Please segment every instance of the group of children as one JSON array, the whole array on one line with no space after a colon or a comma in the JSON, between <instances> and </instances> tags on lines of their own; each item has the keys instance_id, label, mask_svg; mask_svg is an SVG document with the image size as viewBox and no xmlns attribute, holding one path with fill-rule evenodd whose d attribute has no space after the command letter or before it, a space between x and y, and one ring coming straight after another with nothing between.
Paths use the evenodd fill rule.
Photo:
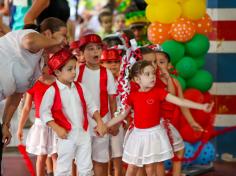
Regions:
<instances>
[{"instance_id":1,"label":"group of children","mask_svg":"<svg viewBox=\"0 0 236 176\"><path fill-rule=\"evenodd\" d=\"M48 156L52 156L54 163L54 176L70 176L75 162L78 176L104 176L108 175L108 163L112 157L112 169L114 176L122 176L122 159L127 165L126 176L140 175L144 173L148 176L164 176L165 172L163 161L170 159L175 155L183 157L184 145L183 140L174 126L176 112L179 106L198 109L210 112L214 104L198 104L183 98L181 87L176 79L172 78L168 72L170 59L167 53L146 47L139 48L141 55L130 71L130 82L137 87L131 91L128 97L127 106L120 114L114 115L120 102L117 93L117 79L119 75L122 55L126 52L114 48L106 49L99 35L93 34L82 36L79 40L72 43L70 49L64 48L52 55L44 66L43 74L26 95L26 99L18 130L18 137L21 142L24 135L22 131L33 101L35 105L35 121L29 132L26 142L27 151L38 156L36 170L38 176L44 175L45 163ZM198 130L203 130L194 120L187 108L180 108L192 127ZM125 127L123 122L132 110L134 115L130 126L125 135ZM181 161L175 161L173 167L173 176L180 176L181 170Z\"/></svg>"}]
</instances>

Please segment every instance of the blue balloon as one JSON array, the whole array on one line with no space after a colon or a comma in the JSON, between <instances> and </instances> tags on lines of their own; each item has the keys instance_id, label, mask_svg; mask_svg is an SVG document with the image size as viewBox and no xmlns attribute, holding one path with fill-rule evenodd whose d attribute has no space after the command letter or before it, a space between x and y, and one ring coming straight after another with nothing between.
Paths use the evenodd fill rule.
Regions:
<instances>
[{"instance_id":1,"label":"blue balloon","mask_svg":"<svg viewBox=\"0 0 236 176\"><path fill-rule=\"evenodd\" d=\"M199 155L194 162L194 164L206 165L211 163L211 162L215 160L216 155L216 151L214 145L210 142L209 142L205 144L204 145ZM198 148L200 144L200 142L195 144L194 145L194 150L195 152Z\"/></svg>"},{"instance_id":2,"label":"blue balloon","mask_svg":"<svg viewBox=\"0 0 236 176\"><path fill-rule=\"evenodd\" d=\"M164 165L166 170L170 170L172 167L172 161L170 160L166 160L165 162L164 160Z\"/></svg>"},{"instance_id":3,"label":"blue balloon","mask_svg":"<svg viewBox=\"0 0 236 176\"><path fill-rule=\"evenodd\" d=\"M193 157L194 152L194 148L193 145L187 142L184 142L185 146L185 149L184 158L189 158ZM185 161L182 163L182 167L185 168L189 167L190 166L192 162L190 161Z\"/></svg>"}]
</instances>

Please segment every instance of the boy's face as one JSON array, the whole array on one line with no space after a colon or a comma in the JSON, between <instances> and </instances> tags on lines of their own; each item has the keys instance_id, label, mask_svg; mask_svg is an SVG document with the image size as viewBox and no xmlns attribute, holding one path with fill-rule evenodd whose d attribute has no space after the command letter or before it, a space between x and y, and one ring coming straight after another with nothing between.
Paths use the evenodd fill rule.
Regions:
<instances>
[{"instance_id":1,"label":"boy's face","mask_svg":"<svg viewBox=\"0 0 236 176\"><path fill-rule=\"evenodd\" d=\"M116 29L117 31L121 30L125 28L125 17L121 16L120 17L116 19L115 23Z\"/></svg>"},{"instance_id":2,"label":"boy's face","mask_svg":"<svg viewBox=\"0 0 236 176\"><path fill-rule=\"evenodd\" d=\"M112 16L103 16L101 19L101 26L104 28L105 32L111 32L112 30Z\"/></svg>"},{"instance_id":3,"label":"boy's face","mask_svg":"<svg viewBox=\"0 0 236 176\"><path fill-rule=\"evenodd\" d=\"M115 60L113 61L106 61L102 63L102 65L110 70L111 70L112 74L116 77L119 76L120 66L120 60Z\"/></svg>"},{"instance_id":4,"label":"boy's face","mask_svg":"<svg viewBox=\"0 0 236 176\"><path fill-rule=\"evenodd\" d=\"M164 69L168 69L169 64L168 60L165 56L164 54L160 53L156 53L157 65L158 67Z\"/></svg>"},{"instance_id":5,"label":"boy's face","mask_svg":"<svg viewBox=\"0 0 236 176\"><path fill-rule=\"evenodd\" d=\"M147 53L149 54L144 54L143 56L143 60L145 60L151 62L155 69L157 69L157 61L155 53Z\"/></svg>"},{"instance_id":6,"label":"boy's face","mask_svg":"<svg viewBox=\"0 0 236 176\"><path fill-rule=\"evenodd\" d=\"M142 40L143 36L146 35L146 32L144 27L146 26L135 26L137 27L132 27L131 29L135 36L135 38L137 41Z\"/></svg>"},{"instance_id":7,"label":"boy's face","mask_svg":"<svg viewBox=\"0 0 236 176\"><path fill-rule=\"evenodd\" d=\"M100 60L102 52L102 46L99 44L94 43L90 43L86 45L84 51L80 53L83 55L86 62L87 63L91 65L98 65L100 64Z\"/></svg>"},{"instance_id":8,"label":"boy's face","mask_svg":"<svg viewBox=\"0 0 236 176\"><path fill-rule=\"evenodd\" d=\"M61 82L65 84L69 84L73 82L76 76L76 60L74 59L70 59L62 68L61 70L56 70L55 73L57 77Z\"/></svg>"}]
</instances>

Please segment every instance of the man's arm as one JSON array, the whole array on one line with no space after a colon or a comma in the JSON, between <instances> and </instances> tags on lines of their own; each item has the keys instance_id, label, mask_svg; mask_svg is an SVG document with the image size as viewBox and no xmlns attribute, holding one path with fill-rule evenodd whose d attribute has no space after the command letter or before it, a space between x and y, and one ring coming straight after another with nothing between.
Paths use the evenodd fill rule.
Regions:
<instances>
[{"instance_id":1,"label":"man's arm","mask_svg":"<svg viewBox=\"0 0 236 176\"><path fill-rule=\"evenodd\" d=\"M15 93L8 97L7 98L6 102L2 119L2 134L3 132L2 142L6 145L8 145L10 142L11 138L11 134L9 130L10 126L10 122L13 116L13 115L17 108L19 104L23 94L21 93Z\"/></svg>"}]
</instances>

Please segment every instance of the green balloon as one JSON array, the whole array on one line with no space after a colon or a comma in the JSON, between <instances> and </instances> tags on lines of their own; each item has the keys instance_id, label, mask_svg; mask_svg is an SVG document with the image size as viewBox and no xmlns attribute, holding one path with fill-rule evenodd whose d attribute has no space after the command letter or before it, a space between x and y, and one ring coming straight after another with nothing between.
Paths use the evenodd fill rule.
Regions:
<instances>
[{"instance_id":1,"label":"green balloon","mask_svg":"<svg viewBox=\"0 0 236 176\"><path fill-rule=\"evenodd\" d=\"M205 64L206 62L205 57L203 56L198 56L200 57L195 57L194 59L196 63L198 69L202 68Z\"/></svg>"},{"instance_id":2,"label":"green balloon","mask_svg":"<svg viewBox=\"0 0 236 176\"><path fill-rule=\"evenodd\" d=\"M191 77L196 73L197 69L197 67L196 63L193 58L186 56L184 57L176 64L176 68L178 72L179 75L185 79L187 79Z\"/></svg>"},{"instance_id":3,"label":"green balloon","mask_svg":"<svg viewBox=\"0 0 236 176\"><path fill-rule=\"evenodd\" d=\"M192 57L196 57L201 56L206 54L210 46L210 43L208 38L207 37L207 36L200 34L196 34L189 42L185 43L185 49L186 55L188 55Z\"/></svg>"},{"instance_id":4,"label":"green balloon","mask_svg":"<svg viewBox=\"0 0 236 176\"><path fill-rule=\"evenodd\" d=\"M208 91L211 87L213 83L213 77L208 71L204 70L198 70L194 76L188 80L187 81L187 87L190 88L195 88L203 92L204 92Z\"/></svg>"},{"instance_id":5,"label":"green balloon","mask_svg":"<svg viewBox=\"0 0 236 176\"><path fill-rule=\"evenodd\" d=\"M170 56L171 61L172 65L174 65L184 56L184 52L185 52L184 46L183 44L173 40L167 40L169 41L165 41L161 46L163 50L163 51L167 52Z\"/></svg>"},{"instance_id":6,"label":"green balloon","mask_svg":"<svg viewBox=\"0 0 236 176\"><path fill-rule=\"evenodd\" d=\"M174 78L177 79L180 84L182 88L182 90L185 90L186 88L186 81L180 76L170 75Z\"/></svg>"}]
</instances>

